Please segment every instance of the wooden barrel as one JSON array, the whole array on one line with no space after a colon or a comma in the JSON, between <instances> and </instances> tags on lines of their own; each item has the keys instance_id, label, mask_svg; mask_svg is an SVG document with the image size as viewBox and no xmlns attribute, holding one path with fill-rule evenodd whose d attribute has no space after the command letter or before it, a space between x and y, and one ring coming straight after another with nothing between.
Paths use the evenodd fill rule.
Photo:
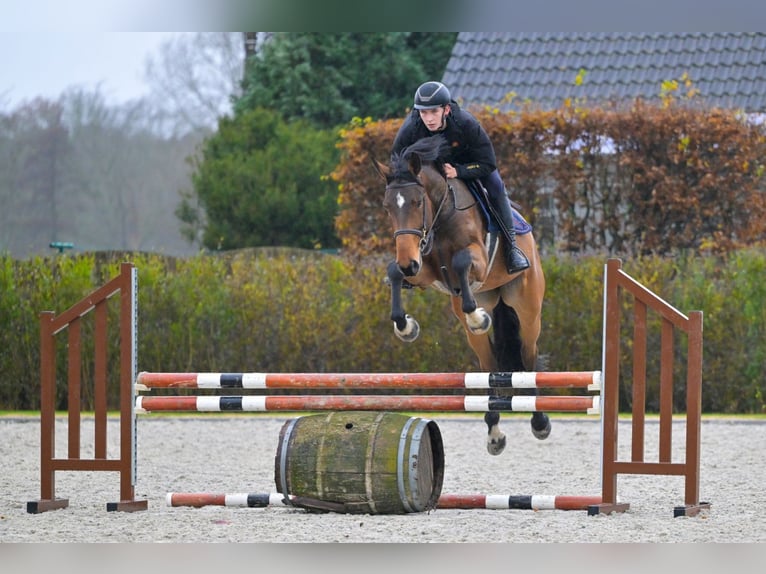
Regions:
<instances>
[{"instance_id":1,"label":"wooden barrel","mask_svg":"<svg viewBox=\"0 0 766 574\"><path fill-rule=\"evenodd\" d=\"M275 461L275 479L277 491L289 497L292 505L312 510L372 514L398 514L425 511L435 508L441 493L444 473L444 452L440 430L434 421L397 413L373 411L334 411L288 420L281 428Z\"/></svg>"}]
</instances>

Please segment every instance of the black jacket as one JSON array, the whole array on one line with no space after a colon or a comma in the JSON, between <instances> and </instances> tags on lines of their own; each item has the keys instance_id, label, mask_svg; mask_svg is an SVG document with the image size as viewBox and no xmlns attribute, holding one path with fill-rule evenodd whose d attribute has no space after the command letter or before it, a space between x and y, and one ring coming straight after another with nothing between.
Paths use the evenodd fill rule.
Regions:
<instances>
[{"instance_id":1,"label":"black jacket","mask_svg":"<svg viewBox=\"0 0 766 574\"><path fill-rule=\"evenodd\" d=\"M444 135L450 145L450 154L442 159L456 168L457 174L460 179L478 179L483 178L493 172L496 168L496 159L493 146L487 134L477 119L467 111L461 109L456 102L452 100L450 113L446 116L446 126L444 130L432 133L428 130L420 118L417 110L413 110L405 119L396 136L392 149L392 153L399 153L405 148L421 138L440 134Z\"/></svg>"}]
</instances>

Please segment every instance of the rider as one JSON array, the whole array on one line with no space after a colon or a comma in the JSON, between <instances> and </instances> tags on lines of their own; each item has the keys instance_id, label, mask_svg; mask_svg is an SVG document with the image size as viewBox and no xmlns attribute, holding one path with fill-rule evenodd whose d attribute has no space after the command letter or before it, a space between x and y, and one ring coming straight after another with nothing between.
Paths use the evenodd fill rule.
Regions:
<instances>
[{"instance_id":1,"label":"rider","mask_svg":"<svg viewBox=\"0 0 766 574\"><path fill-rule=\"evenodd\" d=\"M522 251L516 246L514 226L510 202L497 168L494 148L486 132L476 118L468 112L460 108L456 101L452 100L448 88L440 82L429 81L422 84L417 90L414 97L414 109L405 119L394 140L392 153L398 153L419 139L428 136L443 134L449 143L450 154L444 158L446 175L450 178L459 178L465 180L478 179L487 190L490 202L499 222L507 243L505 251L507 269L510 274L529 268L529 261Z\"/></svg>"}]
</instances>

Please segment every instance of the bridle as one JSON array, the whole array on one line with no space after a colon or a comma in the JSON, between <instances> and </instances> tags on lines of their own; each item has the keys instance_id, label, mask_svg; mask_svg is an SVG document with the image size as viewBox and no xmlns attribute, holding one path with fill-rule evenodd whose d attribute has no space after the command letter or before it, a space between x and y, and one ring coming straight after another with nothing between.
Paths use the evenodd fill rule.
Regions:
<instances>
[{"instance_id":1,"label":"bridle","mask_svg":"<svg viewBox=\"0 0 766 574\"><path fill-rule=\"evenodd\" d=\"M425 199L427 195L424 186L418 181L413 182L399 183L385 187L389 190L412 186L418 186L424 200L422 203L422 228L405 228L394 231L394 239L401 235L413 234L420 238L419 245L420 252L424 255L428 255L432 251L434 231L437 227L437 222L444 206L449 192L454 196L455 192L451 185L445 179L445 193L443 194L429 227L427 222L426 203Z\"/></svg>"}]
</instances>

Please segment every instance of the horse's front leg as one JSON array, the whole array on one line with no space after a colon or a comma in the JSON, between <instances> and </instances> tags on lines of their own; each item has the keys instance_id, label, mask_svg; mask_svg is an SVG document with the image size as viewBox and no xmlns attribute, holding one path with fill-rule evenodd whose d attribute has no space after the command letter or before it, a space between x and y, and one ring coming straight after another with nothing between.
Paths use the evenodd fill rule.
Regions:
<instances>
[{"instance_id":1,"label":"horse's front leg","mask_svg":"<svg viewBox=\"0 0 766 574\"><path fill-rule=\"evenodd\" d=\"M490 329L492 322L491 317L483 307L479 307L473 294L470 287L470 272L474 264L474 260L470 251L466 249L455 254L452 261L453 269L459 278L460 290L460 295L462 302L462 311L465 315L466 323L471 332L477 335L481 335L485 333Z\"/></svg>"},{"instance_id":2,"label":"horse's front leg","mask_svg":"<svg viewBox=\"0 0 766 574\"><path fill-rule=\"evenodd\" d=\"M397 337L403 341L410 342L416 340L419 335L420 328L418 322L404 311L401 295L404 275L395 260L388 265L387 274L391 289L391 315L390 317L394 324L394 330Z\"/></svg>"}]
</instances>

